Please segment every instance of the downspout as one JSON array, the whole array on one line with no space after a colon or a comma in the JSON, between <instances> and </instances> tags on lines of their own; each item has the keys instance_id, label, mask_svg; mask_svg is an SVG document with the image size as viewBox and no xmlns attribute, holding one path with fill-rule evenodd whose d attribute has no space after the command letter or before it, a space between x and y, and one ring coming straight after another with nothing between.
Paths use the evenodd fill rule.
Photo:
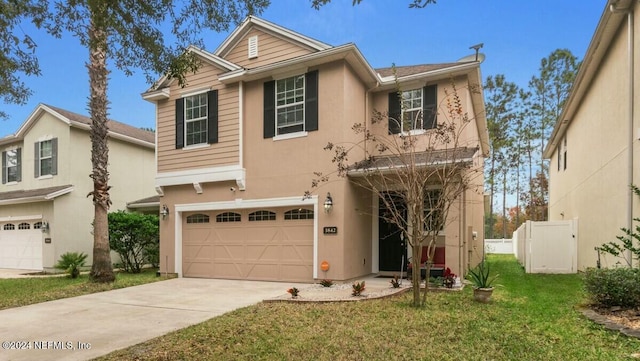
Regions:
<instances>
[{"instance_id":1,"label":"downspout","mask_svg":"<svg viewBox=\"0 0 640 361\"><path fill-rule=\"evenodd\" d=\"M627 186L628 184L627 214L627 229L632 230L633 224L633 192L630 186L634 183L633 171L634 171L633 161L634 123L633 125L634 115L634 51L633 2L627 9L619 9L615 7L615 3L611 3L609 8L612 13L618 13L627 14L628 30L628 93L629 97L628 106L628 177ZM633 260L631 251L629 249L628 254L630 261L630 266L633 267Z\"/></svg>"}]
</instances>

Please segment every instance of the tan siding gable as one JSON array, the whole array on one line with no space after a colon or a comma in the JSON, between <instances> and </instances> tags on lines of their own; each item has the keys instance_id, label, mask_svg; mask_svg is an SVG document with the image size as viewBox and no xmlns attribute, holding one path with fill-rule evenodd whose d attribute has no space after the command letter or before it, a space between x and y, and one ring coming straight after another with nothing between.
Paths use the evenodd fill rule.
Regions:
<instances>
[{"instance_id":1,"label":"tan siding gable","mask_svg":"<svg viewBox=\"0 0 640 361\"><path fill-rule=\"evenodd\" d=\"M204 62L198 73L187 76L187 86L181 89L175 81L171 88L171 98L165 101L158 102L158 172L161 173L239 164L239 89L237 85L225 86L217 80L218 74L224 71ZM175 149L175 100L181 98L182 94L199 90L204 91L208 88L212 90L218 90L218 143L213 144L193 149Z\"/></svg>"},{"instance_id":2,"label":"tan siding gable","mask_svg":"<svg viewBox=\"0 0 640 361\"><path fill-rule=\"evenodd\" d=\"M233 63L249 69L274 63L304 55L312 53L313 51L284 39L254 28L247 33L230 51L224 58ZM254 59L248 59L248 39L254 36L258 36L258 57Z\"/></svg>"}]
</instances>

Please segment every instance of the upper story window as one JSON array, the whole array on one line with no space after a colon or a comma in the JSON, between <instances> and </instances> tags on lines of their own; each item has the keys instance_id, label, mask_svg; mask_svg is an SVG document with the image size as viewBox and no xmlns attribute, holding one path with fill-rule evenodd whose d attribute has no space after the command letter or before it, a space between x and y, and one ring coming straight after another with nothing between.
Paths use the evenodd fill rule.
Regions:
<instances>
[{"instance_id":1,"label":"upper story window","mask_svg":"<svg viewBox=\"0 0 640 361\"><path fill-rule=\"evenodd\" d=\"M176 149L203 144L218 143L218 90L213 90L207 92L195 94L176 99L175 105L176 127Z\"/></svg>"},{"instance_id":2,"label":"upper story window","mask_svg":"<svg viewBox=\"0 0 640 361\"><path fill-rule=\"evenodd\" d=\"M437 85L432 85L421 88L408 90L400 92L395 92L389 93L389 134L397 134L401 132L409 132L413 130L428 129L434 129L437 125Z\"/></svg>"},{"instance_id":3,"label":"upper story window","mask_svg":"<svg viewBox=\"0 0 640 361\"><path fill-rule=\"evenodd\" d=\"M283 134L304 131L304 93L305 79L304 75L300 75L276 81L276 134Z\"/></svg>"},{"instance_id":4,"label":"upper story window","mask_svg":"<svg viewBox=\"0 0 640 361\"><path fill-rule=\"evenodd\" d=\"M21 181L21 148L16 148L18 149L9 150L2 152L2 183L19 182Z\"/></svg>"},{"instance_id":5,"label":"upper story window","mask_svg":"<svg viewBox=\"0 0 640 361\"><path fill-rule=\"evenodd\" d=\"M183 98L185 101L185 145L188 146L198 144L203 144L207 143L207 112L208 108L207 101L207 94L203 93Z\"/></svg>"},{"instance_id":6,"label":"upper story window","mask_svg":"<svg viewBox=\"0 0 640 361\"><path fill-rule=\"evenodd\" d=\"M34 167L35 171L35 178L47 175L53 175L57 174L57 138L52 139L36 142L34 151L35 157L35 163Z\"/></svg>"},{"instance_id":7,"label":"upper story window","mask_svg":"<svg viewBox=\"0 0 640 361\"><path fill-rule=\"evenodd\" d=\"M313 71L305 74L267 82L264 83L264 138L270 138L290 134L302 133L318 130L318 71Z\"/></svg>"}]
</instances>

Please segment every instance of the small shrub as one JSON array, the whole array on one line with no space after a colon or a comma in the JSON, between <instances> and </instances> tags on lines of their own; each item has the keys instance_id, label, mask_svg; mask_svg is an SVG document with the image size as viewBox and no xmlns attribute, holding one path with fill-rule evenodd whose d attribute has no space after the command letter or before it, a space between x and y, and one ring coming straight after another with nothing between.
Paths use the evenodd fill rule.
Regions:
<instances>
[{"instance_id":1,"label":"small shrub","mask_svg":"<svg viewBox=\"0 0 640 361\"><path fill-rule=\"evenodd\" d=\"M293 287L287 290L287 292L291 294L292 298L296 298L299 294L299 290L295 287Z\"/></svg>"},{"instance_id":2,"label":"small shrub","mask_svg":"<svg viewBox=\"0 0 640 361\"><path fill-rule=\"evenodd\" d=\"M78 277L80 273L80 268L84 266L88 255L83 253L72 252L68 252L61 255L60 259L54 267L65 271L74 279Z\"/></svg>"},{"instance_id":3,"label":"small shrub","mask_svg":"<svg viewBox=\"0 0 640 361\"><path fill-rule=\"evenodd\" d=\"M324 279L320 281L320 284L324 287L330 287L335 283L332 280L328 279Z\"/></svg>"},{"instance_id":4,"label":"small shrub","mask_svg":"<svg viewBox=\"0 0 640 361\"><path fill-rule=\"evenodd\" d=\"M122 264L123 269L129 273L140 273L144 264L152 264L155 268L159 263L159 220L157 215L147 215L122 211L108 213L109 240L111 249L119 254Z\"/></svg>"},{"instance_id":5,"label":"small shrub","mask_svg":"<svg viewBox=\"0 0 640 361\"><path fill-rule=\"evenodd\" d=\"M360 281L362 282L355 282L352 286L352 295L355 296L360 296L365 290L365 281Z\"/></svg>"},{"instance_id":6,"label":"small shrub","mask_svg":"<svg viewBox=\"0 0 640 361\"><path fill-rule=\"evenodd\" d=\"M610 307L617 306L625 308L631 308L640 307L640 270L635 268L624 268L602 269L590 268L586 270L584 278L585 289L592 304L597 307Z\"/></svg>"},{"instance_id":7,"label":"small shrub","mask_svg":"<svg viewBox=\"0 0 640 361\"><path fill-rule=\"evenodd\" d=\"M400 286L399 278L398 275L394 275L393 279L390 280L390 282L393 288L399 288Z\"/></svg>"}]
</instances>

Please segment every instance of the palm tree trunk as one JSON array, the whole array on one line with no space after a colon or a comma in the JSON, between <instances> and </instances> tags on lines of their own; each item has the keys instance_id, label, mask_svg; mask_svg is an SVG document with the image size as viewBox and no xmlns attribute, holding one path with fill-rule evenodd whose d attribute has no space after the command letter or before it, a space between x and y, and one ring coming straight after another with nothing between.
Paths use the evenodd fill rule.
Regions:
<instances>
[{"instance_id":1,"label":"palm tree trunk","mask_svg":"<svg viewBox=\"0 0 640 361\"><path fill-rule=\"evenodd\" d=\"M90 132L92 147L91 157L93 170L90 176L93 180L94 185L93 190L89 195L93 197L94 211L94 235L93 262L90 276L93 281L100 282L112 282L115 278L111 262L110 254L107 213L111 204L108 184L109 174L107 169L108 159L108 147L107 140L108 136L107 119L107 81L108 71L106 66L107 48L107 34L105 22L106 16L106 1L88 1L91 12L91 22L89 30L89 41L90 61L87 65L90 82L90 90L89 109L92 122Z\"/></svg>"}]
</instances>

